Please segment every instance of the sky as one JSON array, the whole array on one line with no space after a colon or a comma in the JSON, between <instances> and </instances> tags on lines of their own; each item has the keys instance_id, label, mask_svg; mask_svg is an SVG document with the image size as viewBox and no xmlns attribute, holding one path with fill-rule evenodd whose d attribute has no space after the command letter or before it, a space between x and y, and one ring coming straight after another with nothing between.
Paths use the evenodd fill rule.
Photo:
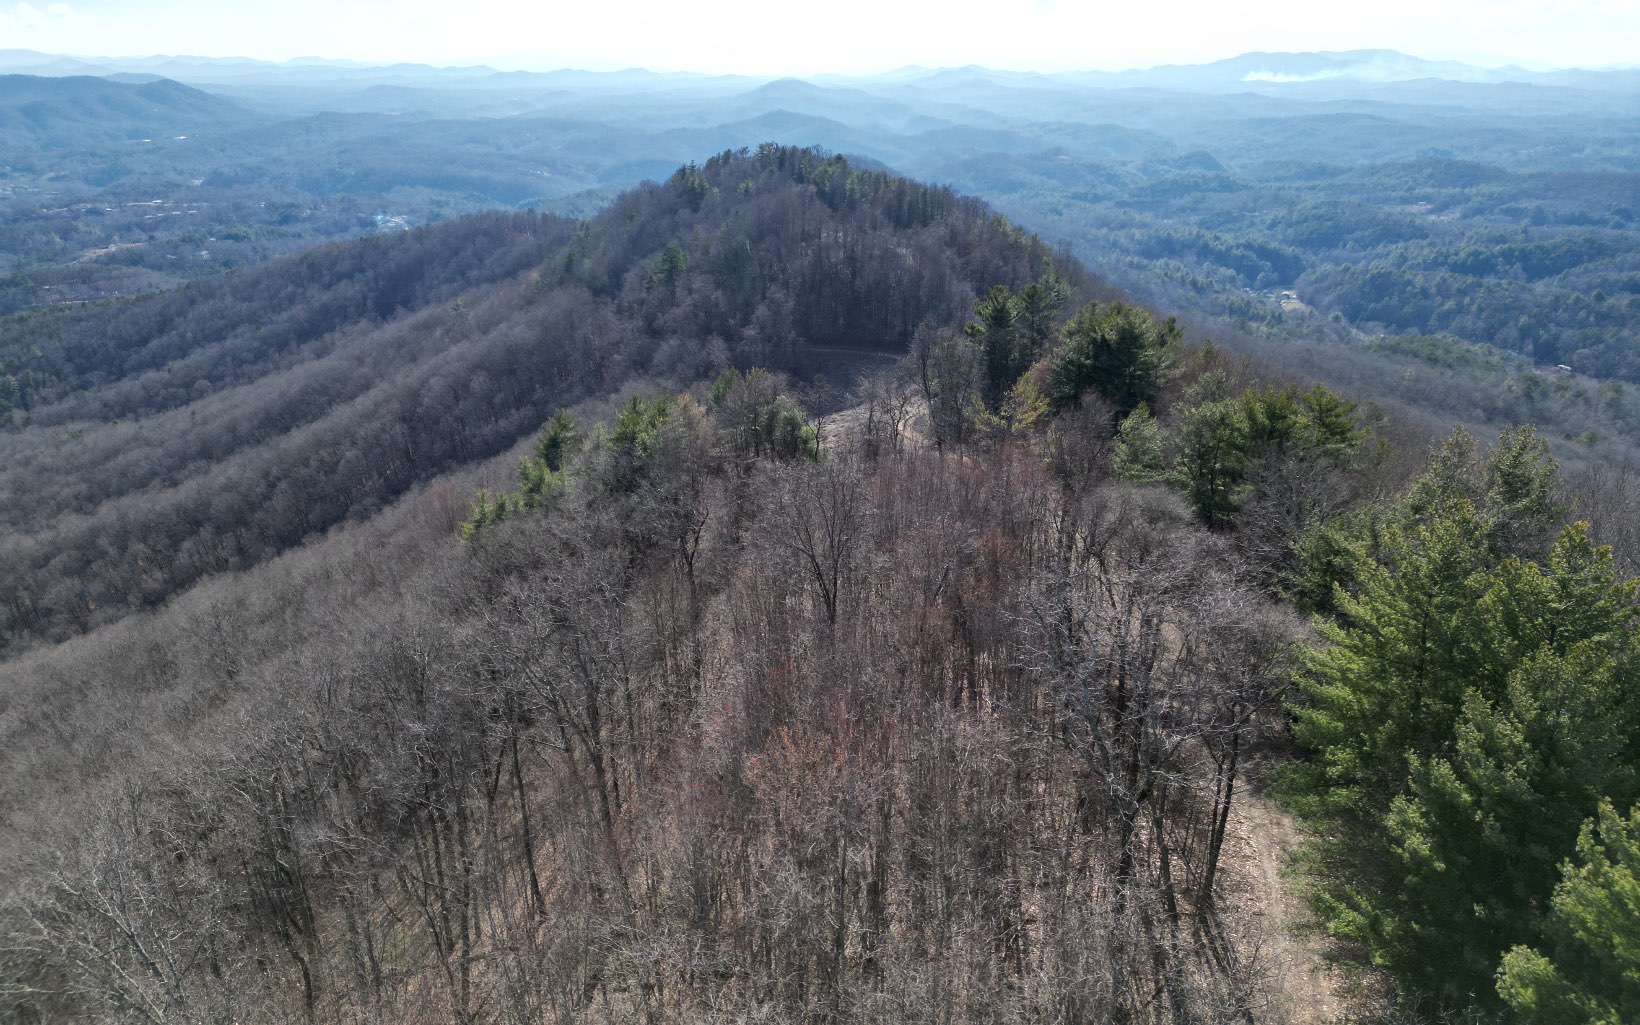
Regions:
<instances>
[{"instance_id":1,"label":"sky","mask_svg":"<svg viewBox=\"0 0 1640 1025\"><path fill-rule=\"evenodd\" d=\"M377 63L484 64L509 69L648 67L652 69L753 74L871 73L908 65L953 66L972 64L1019 70L1108 70L1216 60L1245 52L1386 48L1435 59L1456 58L1491 64L1518 61L1534 67L1591 67L1640 64L1640 0L1376 0L1338 3L1325 0L951 0L915 3L894 0L826 0L815 4L775 0L630 0L569 4L553 0L23 0L0 0L0 48L95 56L178 54L286 59L309 55Z\"/></svg>"}]
</instances>

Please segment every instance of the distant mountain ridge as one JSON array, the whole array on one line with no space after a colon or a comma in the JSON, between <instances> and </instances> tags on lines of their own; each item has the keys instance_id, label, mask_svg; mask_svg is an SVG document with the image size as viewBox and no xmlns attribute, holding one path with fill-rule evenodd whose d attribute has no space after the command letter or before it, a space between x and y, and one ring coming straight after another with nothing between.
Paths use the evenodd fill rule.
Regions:
<instances>
[{"instance_id":1,"label":"distant mountain ridge","mask_svg":"<svg viewBox=\"0 0 1640 1025\"><path fill-rule=\"evenodd\" d=\"M207 126L244 123L257 119L235 103L196 88L165 78L135 81L81 75L58 77L0 74L0 146L7 147L45 144L80 145L87 141L116 142L186 134Z\"/></svg>"},{"instance_id":2,"label":"distant mountain ridge","mask_svg":"<svg viewBox=\"0 0 1640 1025\"><path fill-rule=\"evenodd\" d=\"M1544 71L1513 65L1490 67L1454 60L1431 60L1384 48L1343 51L1251 52L1212 62L1164 65L1119 71L1034 72L980 66L938 67L907 66L876 74L808 76L829 85L901 84L943 89L977 82L1028 87L1140 87L1214 91L1248 85L1295 85L1334 80L1384 83L1423 80L1481 83L1523 82L1554 86L1632 88L1640 78L1640 65L1618 68L1568 68ZM48 76L149 74L208 83L242 82L272 73L309 79L352 79L404 84L432 81L448 86L461 82L482 86L574 86L640 89L685 82L698 86L761 85L783 80L778 77L654 71L642 68L602 71L564 68L544 71L506 71L484 65L439 66L406 62L383 64L309 57L280 62L252 58L183 56L107 57L50 54L14 49L0 51L0 71Z\"/></svg>"},{"instance_id":3,"label":"distant mountain ridge","mask_svg":"<svg viewBox=\"0 0 1640 1025\"><path fill-rule=\"evenodd\" d=\"M1324 52L1252 52L1204 64L1163 66L1113 73L1112 79L1203 86L1258 82L1277 84L1294 84L1340 78L1382 82L1427 79L1482 82L1513 81L1535 74L1519 67L1487 68L1456 61L1432 61L1391 50L1367 49ZM1075 76L1092 84L1100 73Z\"/></svg>"}]
</instances>

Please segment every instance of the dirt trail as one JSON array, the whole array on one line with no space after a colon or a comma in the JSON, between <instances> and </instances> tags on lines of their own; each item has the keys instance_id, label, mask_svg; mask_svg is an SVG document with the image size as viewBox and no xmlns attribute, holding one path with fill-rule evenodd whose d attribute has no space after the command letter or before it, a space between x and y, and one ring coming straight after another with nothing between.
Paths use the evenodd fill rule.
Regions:
<instances>
[{"instance_id":1,"label":"dirt trail","mask_svg":"<svg viewBox=\"0 0 1640 1025\"><path fill-rule=\"evenodd\" d=\"M1310 914L1295 892L1294 881L1286 871L1290 856L1303 839L1295 821L1256 787L1248 786L1238 795L1226 840L1226 863L1237 867L1230 881L1230 899L1252 924L1261 949L1260 958L1270 972L1268 1020L1296 1025L1326 1025L1340 1021L1360 1007L1358 994L1340 970L1328 963L1324 955L1326 938L1309 926Z\"/></svg>"}]
</instances>

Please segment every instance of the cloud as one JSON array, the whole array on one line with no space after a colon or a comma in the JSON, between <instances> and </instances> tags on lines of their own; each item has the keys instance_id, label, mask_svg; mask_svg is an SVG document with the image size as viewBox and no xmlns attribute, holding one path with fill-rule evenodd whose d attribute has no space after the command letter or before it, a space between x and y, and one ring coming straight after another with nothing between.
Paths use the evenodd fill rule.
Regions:
<instances>
[{"instance_id":1,"label":"cloud","mask_svg":"<svg viewBox=\"0 0 1640 1025\"><path fill-rule=\"evenodd\" d=\"M1303 83L1341 77L1345 74L1340 70L1335 70L1306 74L1294 74L1261 70L1249 72L1243 76L1242 81L1247 82L1290 83Z\"/></svg>"},{"instance_id":2,"label":"cloud","mask_svg":"<svg viewBox=\"0 0 1640 1025\"><path fill-rule=\"evenodd\" d=\"M19 28L27 30L35 30L49 27L52 23L77 18L76 13L68 3L52 3L43 9L23 0L14 5L10 12L0 11L0 25L10 28Z\"/></svg>"},{"instance_id":3,"label":"cloud","mask_svg":"<svg viewBox=\"0 0 1640 1025\"><path fill-rule=\"evenodd\" d=\"M12 17L25 28L37 28L46 21L46 13L28 2L19 2L15 7Z\"/></svg>"}]
</instances>

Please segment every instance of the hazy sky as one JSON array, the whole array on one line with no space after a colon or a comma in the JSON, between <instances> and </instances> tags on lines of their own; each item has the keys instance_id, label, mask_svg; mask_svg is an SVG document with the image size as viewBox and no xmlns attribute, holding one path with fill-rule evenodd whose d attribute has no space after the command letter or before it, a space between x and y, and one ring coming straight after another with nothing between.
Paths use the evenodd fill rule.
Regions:
<instances>
[{"instance_id":1,"label":"hazy sky","mask_svg":"<svg viewBox=\"0 0 1640 1025\"><path fill-rule=\"evenodd\" d=\"M74 0L67 2L0 0L0 47L93 55L188 54L282 59L309 54L374 62L485 63L511 68L647 66L654 69L757 73L870 72L911 64L950 66L972 63L1023 70L1107 69L1207 61L1250 51L1392 48L1427 57L1508 58L1557 67L1640 63L1640 0L1119 0L946 0L917 4L887 0L826 0L814 4L773 0L624 0L571 4L548 0Z\"/></svg>"}]
</instances>

